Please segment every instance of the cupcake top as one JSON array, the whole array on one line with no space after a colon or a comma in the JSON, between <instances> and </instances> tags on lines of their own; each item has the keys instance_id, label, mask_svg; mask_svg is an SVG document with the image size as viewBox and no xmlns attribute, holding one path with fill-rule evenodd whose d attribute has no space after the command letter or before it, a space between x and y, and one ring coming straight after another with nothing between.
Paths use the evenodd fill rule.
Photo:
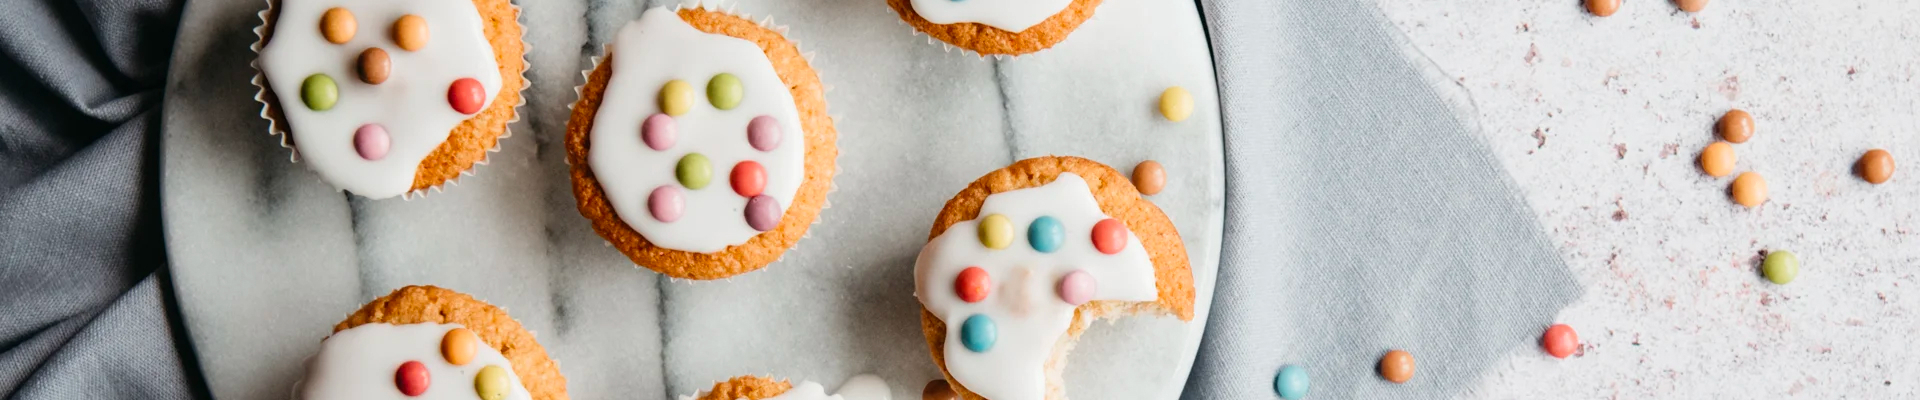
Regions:
<instances>
[{"instance_id":1,"label":"cupcake top","mask_svg":"<svg viewBox=\"0 0 1920 400\"><path fill-rule=\"evenodd\" d=\"M278 3L265 46L259 52L258 66L270 90L276 95L284 126L301 155L322 178L338 187L368 198L384 198L409 192L421 162L447 139L451 130L492 103L502 87L502 76L476 6L469 0L423 0L399 2L384 0L283 0Z\"/></svg>"},{"instance_id":2,"label":"cupcake top","mask_svg":"<svg viewBox=\"0 0 1920 400\"><path fill-rule=\"evenodd\" d=\"M399 325L374 322L338 332L322 342L322 350L309 361L307 375L295 388L294 398L299 400L362 399L469 399L495 400L530 399L531 395L514 372L511 363L498 351L477 338L475 334L458 324L423 323Z\"/></svg>"},{"instance_id":3,"label":"cupcake top","mask_svg":"<svg viewBox=\"0 0 1920 400\"><path fill-rule=\"evenodd\" d=\"M806 176L806 142L794 98L759 45L752 41L699 31L668 8L652 8L620 30L610 50L611 76L589 135L588 164L620 219L657 247L697 253L711 253L745 243L762 232L776 228Z\"/></svg>"},{"instance_id":4,"label":"cupcake top","mask_svg":"<svg viewBox=\"0 0 1920 400\"><path fill-rule=\"evenodd\" d=\"M944 366L957 383L986 398L1005 400L1040 400L1048 393L1046 366L1060 338L1068 332L1077 307L1088 302L1108 300L1146 302L1158 300L1155 266L1145 246L1121 221L1104 213L1085 180L1072 172L1061 172L1050 184L998 193L986 197L976 219L953 224L925 245L916 262L916 296L930 313L946 323Z\"/></svg>"},{"instance_id":5,"label":"cupcake top","mask_svg":"<svg viewBox=\"0 0 1920 400\"><path fill-rule=\"evenodd\" d=\"M969 23L979 23L1010 32L1022 32L1065 10L1073 0L911 0L913 11L930 22L938 24Z\"/></svg>"}]
</instances>

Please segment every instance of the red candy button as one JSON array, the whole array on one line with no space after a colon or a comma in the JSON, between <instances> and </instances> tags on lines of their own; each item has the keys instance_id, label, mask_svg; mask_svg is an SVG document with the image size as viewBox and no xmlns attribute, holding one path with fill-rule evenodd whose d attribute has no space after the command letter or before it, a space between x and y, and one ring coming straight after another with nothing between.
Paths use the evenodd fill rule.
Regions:
<instances>
[{"instance_id":1,"label":"red candy button","mask_svg":"<svg viewBox=\"0 0 1920 400\"><path fill-rule=\"evenodd\" d=\"M733 190L741 196L750 198L762 194L766 181L766 174L764 168L755 161L747 160L735 165L730 174L730 180Z\"/></svg>"},{"instance_id":2,"label":"red candy button","mask_svg":"<svg viewBox=\"0 0 1920 400\"><path fill-rule=\"evenodd\" d=\"M425 365L417 361L407 361L398 368L395 377L396 385L403 394L410 397L422 395L430 385L430 375Z\"/></svg>"},{"instance_id":3,"label":"red candy button","mask_svg":"<svg viewBox=\"0 0 1920 400\"><path fill-rule=\"evenodd\" d=\"M453 82L448 89L448 100L453 109L463 114L471 115L480 111L486 97L484 88L478 81L472 78L462 78Z\"/></svg>"},{"instance_id":4,"label":"red candy button","mask_svg":"<svg viewBox=\"0 0 1920 400\"><path fill-rule=\"evenodd\" d=\"M991 285L989 274L983 269L979 267L969 267L960 272L955 282L955 290L962 300L971 303L982 301L989 295Z\"/></svg>"},{"instance_id":5,"label":"red candy button","mask_svg":"<svg viewBox=\"0 0 1920 400\"><path fill-rule=\"evenodd\" d=\"M1565 358L1575 353L1579 346L1579 340L1576 333L1570 326L1563 324L1557 324L1550 327L1544 334L1541 340L1542 345L1549 354L1557 358Z\"/></svg>"},{"instance_id":6,"label":"red candy button","mask_svg":"<svg viewBox=\"0 0 1920 400\"><path fill-rule=\"evenodd\" d=\"M1127 232L1124 224L1117 220L1109 218L1096 223L1092 230L1092 240L1095 247L1099 252L1106 254L1116 254L1126 247Z\"/></svg>"}]
</instances>

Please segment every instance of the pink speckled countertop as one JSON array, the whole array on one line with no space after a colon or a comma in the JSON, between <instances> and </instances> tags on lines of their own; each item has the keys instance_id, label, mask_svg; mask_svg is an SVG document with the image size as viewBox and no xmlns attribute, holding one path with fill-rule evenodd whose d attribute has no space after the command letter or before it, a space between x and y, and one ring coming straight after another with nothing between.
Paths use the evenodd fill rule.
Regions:
<instances>
[{"instance_id":1,"label":"pink speckled countertop","mask_svg":"<svg viewBox=\"0 0 1920 400\"><path fill-rule=\"evenodd\" d=\"M1452 2L1380 0L1381 9L1434 64L1469 92L1488 142L1518 183L1587 293L1558 316L1577 329L1584 342L1582 352L1565 360L1552 359L1535 345L1518 348L1461 396L1467 398L1914 398L1920 394L1920 313L1920 130L1914 113L1920 110L1920 22L1920 2L1872 0L1716 0L1699 14L1685 14L1664 0L1629 0L1612 18L1593 17L1576 1L1493 0ZM1736 145L1737 171L1755 171L1767 178L1772 200L1756 210L1741 209L1724 194L1732 178L1709 178L1696 167L1697 153L1713 140L1712 122L1732 106L1753 112L1758 128L1754 140ZM1872 186L1850 174L1854 160L1871 147L1891 150L1899 169L1888 184ZM1798 280L1783 286L1768 282L1757 272L1762 249L1791 249L1804 262Z\"/></svg>"}]
</instances>

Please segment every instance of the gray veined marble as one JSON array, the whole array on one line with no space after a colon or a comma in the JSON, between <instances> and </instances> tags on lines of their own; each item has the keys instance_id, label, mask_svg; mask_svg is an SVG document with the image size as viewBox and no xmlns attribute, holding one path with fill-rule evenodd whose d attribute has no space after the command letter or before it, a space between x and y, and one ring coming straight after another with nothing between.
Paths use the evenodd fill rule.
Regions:
<instances>
[{"instance_id":1,"label":"gray veined marble","mask_svg":"<svg viewBox=\"0 0 1920 400\"><path fill-rule=\"evenodd\" d=\"M915 399L922 384L938 376L918 327L910 267L936 212L950 196L979 175L1021 158L1052 154L1085 156L1127 171L1140 160L1156 159L1168 167L1169 188L1151 199L1169 213L1186 240L1206 310L1217 263L1223 199L1222 148L1212 65L1198 12L1190 1L1109 0L1068 41L1046 52L1013 60L980 59L915 36L881 0L739 1L734 10L785 24L831 90L826 94L840 133L837 188L810 236L768 269L718 282L671 281L637 267L601 240L575 211L561 141L580 72L619 28L651 4L627 1L536 0L522 2L532 86L513 134L476 174L424 199L371 201L340 193L297 164L266 133L248 81L259 0L205 0L192 3L185 16L167 93L163 157L163 210L175 285L193 344L214 395L230 399L283 398L330 327L364 302L405 284L431 284L454 288L510 310L560 362L573 398L662 398L696 391L730 375L763 374L835 384L857 373L878 373L892 385L896 399ZM1173 398L1181 389L1205 322L1139 317L1097 327L1076 348L1067 376L1072 398ZM1197 101L1194 118L1178 123L1163 121L1153 109L1160 91L1173 84L1189 88Z\"/></svg>"}]
</instances>

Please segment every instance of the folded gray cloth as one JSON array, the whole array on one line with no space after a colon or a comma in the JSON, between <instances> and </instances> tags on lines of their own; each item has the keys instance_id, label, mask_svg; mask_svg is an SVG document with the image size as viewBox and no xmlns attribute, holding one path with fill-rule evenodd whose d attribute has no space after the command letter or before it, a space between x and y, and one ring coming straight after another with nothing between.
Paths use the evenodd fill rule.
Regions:
<instances>
[{"instance_id":1,"label":"folded gray cloth","mask_svg":"<svg viewBox=\"0 0 1920 400\"><path fill-rule=\"evenodd\" d=\"M1210 324L1184 397L1195 399L1275 399L1273 380L1281 366L1298 363L1310 371L1311 398L1450 398L1516 345L1530 344L1580 290L1499 162L1481 140L1456 87L1416 53L1371 2L1352 0L1203 0L1203 10L1213 46L1226 138L1227 200L1222 262ZM1393 348L1411 352L1418 368L1412 381L1391 385L1373 372L1380 357Z\"/></svg>"},{"instance_id":2,"label":"folded gray cloth","mask_svg":"<svg viewBox=\"0 0 1920 400\"><path fill-rule=\"evenodd\" d=\"M166 262L159 226L156 155L162 87L181 3L173 0L7 0L0 7L0 73L0 335L0 397L23 399L160 399L193 397L199 384L183 354L184 332L169 323L167 284L156 275Z\"/></svg>"}]
</instances>

